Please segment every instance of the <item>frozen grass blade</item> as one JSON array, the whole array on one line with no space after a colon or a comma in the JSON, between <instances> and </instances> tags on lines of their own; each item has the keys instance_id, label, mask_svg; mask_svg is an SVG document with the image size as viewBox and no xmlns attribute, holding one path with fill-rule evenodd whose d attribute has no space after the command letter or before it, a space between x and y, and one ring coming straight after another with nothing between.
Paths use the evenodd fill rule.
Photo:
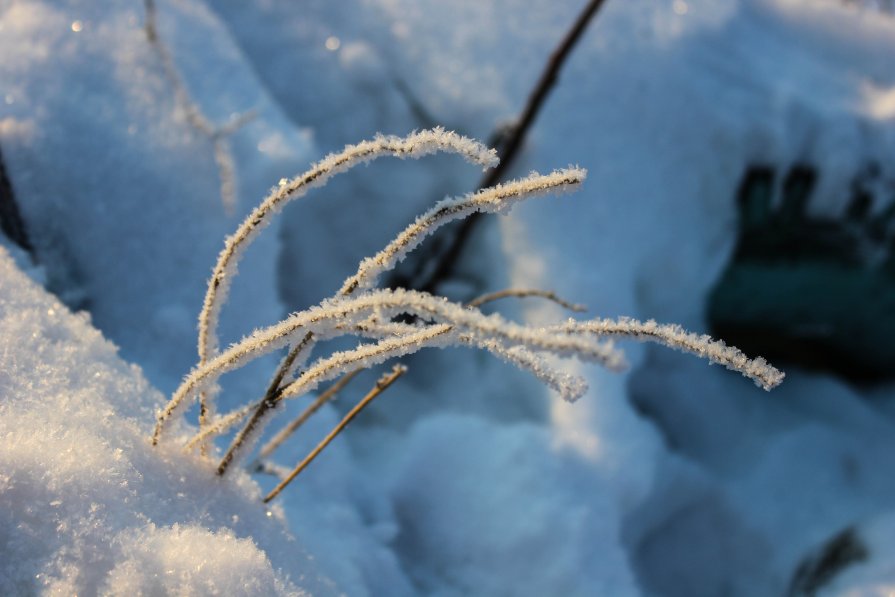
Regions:
<instances>
[{"instance_id":1,"label":"frozen grass blade","mask_svg":"<svg viewBox=\"0 0 895 597\"><path fill-rule=\"evenodd\" d=\"M496 314L486 316L479 311L424 293L400 289L369 291L352 298L333 299L313 308L294 315L279 323L254 333L226 350L207 363L194 369L185 379L159 415L152 443L157 443L165 424L186 402L188 398L206 390L223 374L240 367L259 357L301 340L311 332L321 340L351 333L347 325L362 325L372 314L385 321L404 313L456 327L458 332L472 333L484 338L493 337L508 345L524 345L537 352L548 352L563 356L573 356L617 371L625 366L623 356L609 344L595 341L580 335L569 334L562 330L536 329L513 323Z\"/></svg>"},{"instance_id":2,"label":"frozen grass blade","mask_svg":"<svg viewBox=\"0 0 895 597\"><path fill-rule=\"evenodd\" d=\"M533 173L527 177L471 193L463 197L446 199L437 203L403 231L379 253L362 261L356 274L346 280L340 291L340 295L348 295L360 290L375 286L380 275L392 269L427 237L446 224L478 212L504 213L521 200L571 189L581 184L586 176L586 170L571 167L545 175Z\"/></svg>"},{"instance_id":3,"label":"frozen grass blade","mask_svg":"<svg viewBox=\"0 0 895 597\"><path fill-rule=\"evenodd\" d=\"M524 346L517 345L508 347L493 339L478 340L468 336L460 338L481 349L487 350L499 358L515 366L520 369L528 371L540 381L558 393L562 399L568 402L575 402L586 393L588 386L583 377L572 375L559 370L549 364L545 358Z\"/></svg>"},{"instance_id":4,"label":"frozen grass blade","mask_svg":"<svg viewBox=\"0 0 895 597\"><path fill-rule=\"evenodd\" d=\"M205 363L218 352L217 326L221 307L226 300L232 279L236 276L239 261L243 253L257 235L288 202L304 196L310 189L325 185L329 179L356 166L385 156L418 158L438 152L457 153L471 163L487 168L496 165L498 161L495 151L473 140L440 128L411 133L408 137L378 136L372 140L348 146L340 153L327 156L303 174L288 181L282 181L242 223L235 233L227 239L212 273L199 317L198 351L200 365ZM200 395L200 427L204 421L206 413L211 413L213 396L211 392ZM294 356L290 354L284 367L277 373L270 387L274 390L291 367Z\"/></svg>"},{"instance_id":5,"label":"frozen grass blade","mask_svg":"<svg viewBox=\"0 0 895 597\"><path fill-rule=\"evenodd\" d=\"M762 357L751 359L739 350L707 335L698 335L687 331L675 324L659 324L652 320L643 322L630 318L598 319L580 322L573 321L550 328L571 333L590 333L600 336L613 336L653 342L701 357L737 372L751 379L760 387L766 390L771 390L783 381L785 374L772 366Z\"/></svg>"},{"instance_id":6,"label":"frozen grass blade","mask_svg":"<svg viewBox=\"0 0 895 597\"><path fill-rule=\"evenodd\" d=\"M404 158L417 158L438 152L452 152L462 156L472 163L486 168L497 164L496 152L477 142L452 132L438 128L414 133L404 138L392 136L379 136L372 140L348 146L340 153L329 155L306 172L277 186L227 240L213 271L200 315L198 349L200 362L204 362L217 352L217 340L216 331L220 307L226 300L231 281L235 276L239 261L244 251L256 236L287 203L306 194L310 189L324 185L330 178L355 166L385 156Z\"/></svg>"}]
</instances>

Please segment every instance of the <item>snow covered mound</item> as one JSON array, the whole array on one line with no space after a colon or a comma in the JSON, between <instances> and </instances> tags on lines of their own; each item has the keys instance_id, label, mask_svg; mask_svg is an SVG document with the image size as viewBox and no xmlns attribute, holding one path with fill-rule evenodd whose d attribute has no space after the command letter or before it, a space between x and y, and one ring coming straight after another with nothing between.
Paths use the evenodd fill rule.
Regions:
<instances>
[{"instance_id":1,"label":"snow covered mound","mask_svg":"<svg viewBox=\"0 0 895 597\"><path fill-rule=\"evenodd\" d=\"M73 309L89 309L96 327L119 346L125 359L140 363L149 381L164 392L171 392L196 357L195 320L211 268L226 236L276 181L308 163L313 151L308 138L287 120L262 87L218 20L199 2L157 3L154 46L144 28L149 18L141 2L58 3L29 0L3 3L0 13L0 56L0 87L4 88L0 117L3 157L38 260L46 267L47 287ZM220 331L228 343L258 325L277 321L283 310L275 291L276 231L271 229L244 260L241 281L231 297ZM247 112L255 118L230 134L215 137L194 123L196 112L219 132ZM236 204L228 207L222 193L220 161L230 162ZM245 387L253 388L257 379L248 374Z\"/></svg>"},{"instance_id":2,"label":"snow covered mound","mask_svg":"<svg viewBox=\"0 0 895 597\"><path fill-rule=\"evenodd\" d=\"M429 417L414 427L405 439L412 448L401 455L392 478L392 492L400 526L396 550L418 555L408 562L408 570L421 594L447 597L457 595L592 595L623 596L641 593L627 562L627 555L617 539L618 506L588 469L588 463L572 450L558 446L549 430L527 423L504 425L465 415L446 414Z\"/></svg>"},{"instance_id":3,"label":"snow covered mound","mask_svg":"<svg viewBox=\"0 0 895 597\"><path fill-rule=\"evenodd\" d=\"M0 567L0 594L158 594L162 593L248 595L304 594L280 569L287 560L295 581L316 594L326 592L301 548L285 534L278 518L261 507L257 487L245 476L226 484L219 482L207 466L180 453L177 447L150 449L149 436L154 411L163 397L145 381L139 368L119 359L116 347L102 337L83 313L75 315L16 268L9 254L0 247L0 550L4 562Z\"/></svg>"}]
</instances>

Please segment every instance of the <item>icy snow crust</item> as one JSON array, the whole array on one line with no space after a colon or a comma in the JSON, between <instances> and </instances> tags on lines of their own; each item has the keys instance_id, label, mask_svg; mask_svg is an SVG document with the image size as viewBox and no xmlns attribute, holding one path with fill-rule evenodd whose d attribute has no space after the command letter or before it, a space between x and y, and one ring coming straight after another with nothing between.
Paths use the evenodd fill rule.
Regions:
<instances>
[{"instance_id":1,"label":"icy snow crust","mask_svg":"<svg viewBox=\"0 0 895 597\"><path fill-rule=\"evenodd\" d=\"M119 359L116 348L92 327L86 314L75 315L16 268L6 250L0 247L0 543L0 594L159 594L298 595L327 589L301 545L287 535L278 515L275 520L258 507L260 496L256 485L240 474L230 484L216 481L208 467L174 449L149 450L150 420L163 397L149 386L138 368ZM278 568L287 565L292 579Z\"/></svg>"},{"instance_id":2,"label":"icy snow crust","mask_svg":"<svg viewBox=\"0 0 895 597\"><path fill-rule=\"evenodd\" d=\"M142 2L12 0L0 6L0 146L42 265L36 269L20 254L16 261L72 307L92 314L72 316L0 256L0 487L1 593L193 593L400 595L750 595L783 594L799 562L847 525L854 525L871 555L832 581L827 593L884 594L894 586L892 424L878 409L893 398L889 388L867 397L830 379L791 371L783 388L768 396L734 374L664 349L633 349L634 372L626 376L579 368L592 390L574 405L546 399L542 388L489 358L451 352L414 359L410 372L284 493L273 517L266 517L256 484L241 473L221 484L206 463L179 453L192 428L175 426L176 441L148 448L155 411L173 389L196 361L196 318L215 258L240 221L273 186L306 170L311 161L379 132L400 135L439 124L480 140L518 110L545 59L581 7L578 1L455 0L157 1L159 33L196 102L215 126L252 109L258 116L228 137L236 163L237 214L225 214L211 142L190 126L144 32ZM856 168L895 153L895 26L890 18L828 2L797 0L609 1L570 59L512 175L576 163L590 172L586 188L564 202L524 206L474 241L475 260L459 290L539 286L591 307L593 317L634 316L703 329L702 302L730 252L736 215L733 194L745 164L760 158L784 167L808 159L823 172L813 210L836 215ZM414 163L382 162L351 172L280 215L245 255L220 324L222 346L334 293L348 274L436 200L470 191L480 173L455 159L429 158ZM343 401L325 408L278 452L277 465L292 466L323 436L362 389L353 385ZM275 362L228 377L221 400L258 396ZM556 323L563 314L536 300L515 312L529 322ZM120 346L126 365L92 325Z\"/></svg>"}]
</instances>

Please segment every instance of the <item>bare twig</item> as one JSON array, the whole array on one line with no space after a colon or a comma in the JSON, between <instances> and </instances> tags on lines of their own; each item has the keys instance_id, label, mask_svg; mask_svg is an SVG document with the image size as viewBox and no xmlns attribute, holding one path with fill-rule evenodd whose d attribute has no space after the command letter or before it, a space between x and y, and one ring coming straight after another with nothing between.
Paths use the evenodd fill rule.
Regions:
<instances>
[{"instance_id":1,"label":"bare twig","mask_svg":"<svg viewBox=\"0 0 895 597\"><path fill-rule=\"evenodd\" d=\"M501 131L498 152L500 163L494 168L486 172L479 184L479 189L492 186L501 180L514 161L530 128L558 79L559 72L589 23L606 0L590 0L550 57L522 112L516 121ZM482 214L475 214L457 225L453 236L445 239L446 246L440 254L421 258L418 262L419 266L412 278L412 287L433 292L437 285L452 273L463 247ZM421 273L428 260L435 261L435 266L426 280L420 280Z\"/></svg>"},{"instance_id":2,"label":"bare twig","mask_svg":"<svg viewBox=\"0 0 895 597\"><path fill-rule=\"evenodd\" d=\"M304 460L300 463L263 499L263 503L268 503L274 498L323 451L343 429L371 402L385 390L407 370L405 366L399 364L394 366L391 372L379 379L375 387L360 401L308 455Z\"/></svg>"},{"instance_id":3,"label":"bare twig","mask_svg":"<svg viewBox=\"0 0 895 597\"><path fill-rule=\"evenodd\" d=\"M256 464L260 464L261 459L267 458L271 454L325 404L333 399L362 369L356 369L345 374L317 397L314 402L310 405L295 419L274 436L268 443L263 446L259 452Z\"/></svg>"},{"instance_id":4,"label":"bare twig","mask_svg":"<svg viewBox=\"0 0 895 597\"><path fill-rule=\"evenodd\" d=\"M177 68L171 52L159 37L157 21L157 8L154 0L144 0L145 14L145 29L148 41L158 55L165 76L174 91L176 100L183 111L187 122L190 126L209 140L213 146L213 154L219 177L221 201L226 214L231 215L235 213L237 199L236 190L235 162L227 137L256 117L256 113L252 110L238 115L225 124L220 126L213 124L190 94L187 86Z\"/></svg>"},{"instance_id":5,"label":"bare twig","mask_svg":"<svg viewBox=\"0 0 895 597\"><path fill-rule=\"evenodd\" d=\"M426 326L413 333L400 337L387 338L375 343L361 345L353 350L334 354L326 358L320 359L295 381L279 389L272 399L263 401L256 406L248 422L236 435L220 463L217 470L218 475L223 475L233 462L237 454L244 451L260 430L262 421L266 414L281 403L284 399L302 395L314 389L319 384L339 376L343 372L356 368L365 368L415 352L425 346L436 346L448 344L452 327L445 324L431 326Z\"/></svg>"},{"instance_id":6,"label":"bare twig","mask_svg":"<svg viewBox=\"0 0 895 597\"><path fill-rule=\"evenodd\" d=\"M3 162L2 153L0 151L0 230L14 243L35 258L34 248L30 241L28 234L14 195L12 186Z\"/></svg>"},{"instance_id":7,"label":"bare twig","mask_svg":"<svg viewBox=\"0 0 895 597\"><path fill-rule=\"evenodd\" d=\"M477 308L487 303L497 300L510 297L524 298L529 297L537 297L544 298L556 303L562 307L568 310L581 313L587 311L587 307L582 304L577 304L566 301L551 291L547 291L534 289L507 289L482 295L468 302L467 306L473 308Z\"/></svg>"},{"instance_id":8,"label":"bare twig","mask_svg":"<svg viewBox=\"0 0 895 597\"><path fill-rule=\"evenodd\" d=\"M563 39L552 54L522 113L515 124L511 127L499 153L501 160L500 165L487 172L479 185L481 189L498 183L515 158L529 129L535 120L549 93L557 81L560 70L592 18L603 4L605 0L590 0Z\"/></svg>"}]
</instances>

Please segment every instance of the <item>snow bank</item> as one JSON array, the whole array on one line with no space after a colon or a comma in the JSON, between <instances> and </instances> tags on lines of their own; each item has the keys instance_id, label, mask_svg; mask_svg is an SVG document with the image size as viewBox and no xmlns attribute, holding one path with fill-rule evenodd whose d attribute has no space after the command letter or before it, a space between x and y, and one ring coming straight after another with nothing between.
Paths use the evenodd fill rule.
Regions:
<instances>
[{"instance_id":1,"label":"snow bank","mask_svg":"<svg viewBox=\"0 0 895 597\"><path fill-rule=\"evenodd\" d=\"M533 424L501 425L471 416L435 415L417 424L406 439L408 448L394 466L392 493L399 525L395 546L399 553L415 555L404 560L422 595L638 595L637 583L628 568L626 553L619 543L616 523L619 513L612 495L595 481L588 462L573 452L557 446L550 432Z\"/></svg>"},{"instance_id":2,"label":"snow bank","mask_svg":"<svg viewBox=\"0 0 895 597\"><path fill-rule=\"evenodd\" d=\"M55 593L64 594L155 594L162 591L243 595L298 594L328 590L300 545L286 535L280 518L264 511L257 486L243 475L232 483L221 483L206 464L180 453L176 447L152 450L148 440L154 413L163 398L147 384L138 367L126 364L83 314L75 315L18 270L5 250L0 247L0 550L5 555L0 570L0 592L7 594Z\"/></svg>"}]
</instances>

